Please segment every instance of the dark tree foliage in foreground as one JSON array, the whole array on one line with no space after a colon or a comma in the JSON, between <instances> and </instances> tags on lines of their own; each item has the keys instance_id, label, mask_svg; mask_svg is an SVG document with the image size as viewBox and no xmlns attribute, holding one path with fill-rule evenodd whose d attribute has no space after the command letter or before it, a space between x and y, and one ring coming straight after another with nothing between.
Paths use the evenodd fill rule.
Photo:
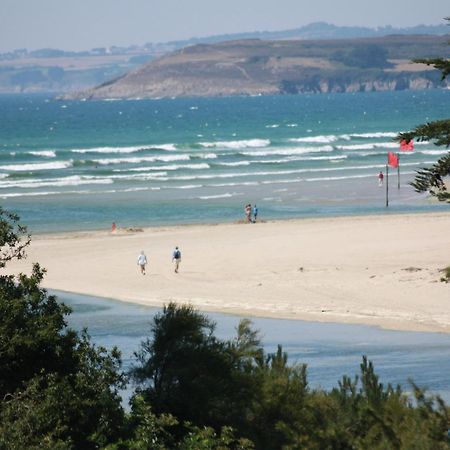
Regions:
<instances>
[{"instance_id":1,"label":"dark tree foliage in foreground","mask_svg":"<svg viewBox=\"0 0 450 450\"><path fill-rule=\"evenodd\" d=\"M147 422L153 430L162 424L155 417L175 418L177 422L162 427L181 447L172 444L167 446L167 434L163 446L153 448L187 448L180 444L190 435L194 442L230 427L243 439L234 442L238 445L253 443L256 449L398 449L403 448L448 449L447 429L449 425L448 409L439 397L428 397L419 388L415 388L415 397L412 402L399 387L380 383L371 363L364 357L361 367L361 375L353 380L345 376L337 388L330 392L309 389L305 365L289 365L287 355L280 347L274 354L265 354L256 332L252 330L249 321L240 322L236 339L229 341L221 341L213 336L214 324L208 318L191 307L169 304L154 320L151 329L151 337L144 342L138 355L139 363L133 371L136 380L141 386L133 399L134 411L139 411L138 430ZM199 430L206 430L202 436L198 435ZM135 434L133 443L140 442ZM212 357L207 363L205 355Z\"/></svg>"},{"instance_id":2,"label":"dark tree foliage in foreground","mask_svg":"<svg viewBox=\"0 0 450 450\"><path fill-rule=\"evenodd\" d=\"M13 259L22 259L25 255L25 248L30 244L30 235L27 234L27 228L19 223L19 217L15 214L5 210L0 205L0 268L4 268L7 262Z\"/></svg>"},{"instance_id":3,"label":"dark tree foliage in foreground","mask_svg":"<svg viewBox=\"0 0 450 450\"><path fill-rule=\"evenodd\" d=\"M450 194L447 187L445 177L450 176L450 153L438 160L437 163L428 168L423 168L417 171L415 179L411 184L417 192L428 192L439 200L450 202ZM417 126L414 130L399 134L396 140L400 141L404 140L408 142L411 140L424 141L433 141L438 146L450 147L450 119L444 119ZM450 60L442 58L436 58L432 59L418 59L413 62L422 63L432 66L441 71L443 81L450 73ZM445 19L450 21L450 17Z\"/></svg>"},{"instance_id":4,"label":"dark tree foliage in foreground","mask_svg":"<svg viewBox=\"0 0 450 450\"><path fill-rule=\"evenodd\" d=\"M240 416L245 413L246 405L253 395L252 378L246 359L253 350L252 344L245 334L247 330L243 329L235 344L217 339L214 335L215 324L202 314L196 311L191 306L171 304L165 306L162 313L155 316L151 330L152 337L143 342L141 350L136 355L140 364L131 372L140 386L139 391L148 401L156 413L169 412L180 420L217 428L240 420Z\"/></svg>"},{"instance_id":5,"label":"dark tree foliage in foreground","mask_svg":"<svg viewBox=\"0 0 450 450\"><path fill-rule=\"evenodd\" d=\"M39 286L45 272L35 263L31 276L21 275L0 275L0 449L35 449L98 448L116 439L123 422L123 413L118 392L123 383L123 376L119 374L120 356L116 349L109 353L104 349L93 346L86 333L79 334L67 328L65 318L71 309L57 302L55 296L50 296ZM29 240L25 228L19 225L17 216L0 210L0 241L1 245L0 266L4 267L10 259L24 257Z\"/></svg>"}]
</instances>

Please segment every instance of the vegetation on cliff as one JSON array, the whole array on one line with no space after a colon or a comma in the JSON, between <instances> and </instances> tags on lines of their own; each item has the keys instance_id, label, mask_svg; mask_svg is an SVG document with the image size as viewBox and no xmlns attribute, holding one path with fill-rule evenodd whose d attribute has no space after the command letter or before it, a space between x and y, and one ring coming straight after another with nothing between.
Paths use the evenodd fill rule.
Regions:
<instances>
[{"instance_id":1,"label":"vegetation on cliff","mask_svg":"<svg viewBox=\"0 0 450 450\"><path fill-rule=\"evenodd\" d=\"M419 66L410 63L411 59L441 54L446 37L438 36L389 36L378 38L302 41L263 41L258 39L233 41L211 44L199 44L181 49L151 62L119 78L89 90L76 93L66 98L152 98L182 96L214 96L282 94L420 89L446 85L437 74L425 65Z\"/></svg>"}]
</instances>

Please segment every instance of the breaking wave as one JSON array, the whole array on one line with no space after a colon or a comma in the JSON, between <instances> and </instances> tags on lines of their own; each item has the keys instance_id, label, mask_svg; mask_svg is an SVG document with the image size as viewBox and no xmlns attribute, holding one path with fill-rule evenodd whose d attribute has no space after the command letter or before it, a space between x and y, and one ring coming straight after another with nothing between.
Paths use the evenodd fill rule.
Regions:
<instances>
[{"instance_id":1,"label":"breaking wave","mask_svg":"<svg viewBox=\"0 0 450 450\"><path fill-rule=\"evenodd\" d=\"M312 153L327 152L331 152L335 149L333 147L328 145L329 146L309 147L305 147L283 148L276 148L271 150L257 151L247 151L241 152L242 155L249 156L260 156L283 155L294 155Z\"/></svg>"},{"instance_id":2,"label":"breaking wave","mask_svg":"<svg viewBox=\"0 0 450 450\"><path fill-rule=\"evenodd\" d=\"M268 147L272 142L268 139L250 139L248 140L222 141L210 142L200 142L200 145L205 148L225 148L234 149L253 148Z\"/></svg>"},{"instance_id":3,"label":"breaking wave","mask_svg":"<svg viewBox=\"0 0 450 450\"><path fill-rule=\"evenodd\" d=\"M201 196L197 197L198 199L205 200L213 199L226 198L234 197L243 195L243 193L227 193L229 192L222 194L205 196Z\"/></svg>"},{"instance_id":4,"label":"breaking wave","mask_svg":"<svg viewBox=\"0 0 450 450\"><path fill-rule=\"evenodd\" d=\"M338 138L337 136L333 135L323 135L319 136L315 136L298 138L293 138L289 139L290 142L311 143L330 143L334 142L339 139Z\"/></svg>"},{"instance_id":5,"label":"breaking wave","mask_svg":"<svg viewBox=\"0 0 450 450\"><path fill-rule=\"evenodd\" d=\"M11 171L24 171L47 170L53 170L64 169L73 166L73 160L66 161L43 163L28 163L17 165L4 165L0 166L0 170Z\"/></svg>"},{"instance_id":6,"label":"breaking wave","mask_svg":"<svg viewBox=\"0 0 450 450\"><path fill-rule=\"evenodd\" d=\"M26 153L33 155L34 156L40 156L49 158L56 157L56 155L55 151L49 150L44 150L40 151L30 151Z\"/></svg>"}]
</instances>

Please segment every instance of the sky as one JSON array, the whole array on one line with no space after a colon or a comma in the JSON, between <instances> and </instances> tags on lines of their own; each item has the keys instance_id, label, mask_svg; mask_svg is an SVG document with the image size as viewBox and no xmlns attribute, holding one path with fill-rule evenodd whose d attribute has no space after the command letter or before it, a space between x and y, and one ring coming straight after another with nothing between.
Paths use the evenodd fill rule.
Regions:
<instances>
[{"instance_id":1,"label":"sky","mask_svg":"<svg viewBox=\"0 0 450 450\"><path fill-rule=\"evenodd\" d=\"M407 27L419 24L444 24L443 18L450 15L450 0L254 0L0 0L0 52L21 48L33 49L42 48L56 48L66 50L86 50L97 47L140 45L151 42L162 42L229 33L252 31L277 31L300 27L312 22L323 21L337 25L378 27L388 25L399 27Z\"/></svg>"}]
</instances>

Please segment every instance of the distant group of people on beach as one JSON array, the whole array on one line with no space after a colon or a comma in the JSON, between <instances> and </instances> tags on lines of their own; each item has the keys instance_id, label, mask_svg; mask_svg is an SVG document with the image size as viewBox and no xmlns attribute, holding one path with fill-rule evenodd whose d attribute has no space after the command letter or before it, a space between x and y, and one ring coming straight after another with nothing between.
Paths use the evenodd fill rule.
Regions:
<instances>
[{"instance_id":1,"label":"distant group of people on beach","mask_svg":"<svg viewBox=\"0 0 450 450\"><path fill-rule=\"evenodd\" d=\"M172 254L172 262L174 265L174 272L178 274L180 264L181 262L181 252L178 246L176 246ZM139 267L141 275L145 275L146 273L146 267L148 262L144 251L142 250L138 256L137 263Z\"/></svg>"},{"instance_id":2,"label":"distant group of people on beach","mask_svg":"<svg viewBox=\"0 0 450 450\"><path fill-rule=\"evenodd\" d=\"M244 209L245 213L246 221L248 223L256 223L258 214L258 209L256 203L252 208L252 205L251 204L247 204Z\"/></svg>"}]
</instances>

